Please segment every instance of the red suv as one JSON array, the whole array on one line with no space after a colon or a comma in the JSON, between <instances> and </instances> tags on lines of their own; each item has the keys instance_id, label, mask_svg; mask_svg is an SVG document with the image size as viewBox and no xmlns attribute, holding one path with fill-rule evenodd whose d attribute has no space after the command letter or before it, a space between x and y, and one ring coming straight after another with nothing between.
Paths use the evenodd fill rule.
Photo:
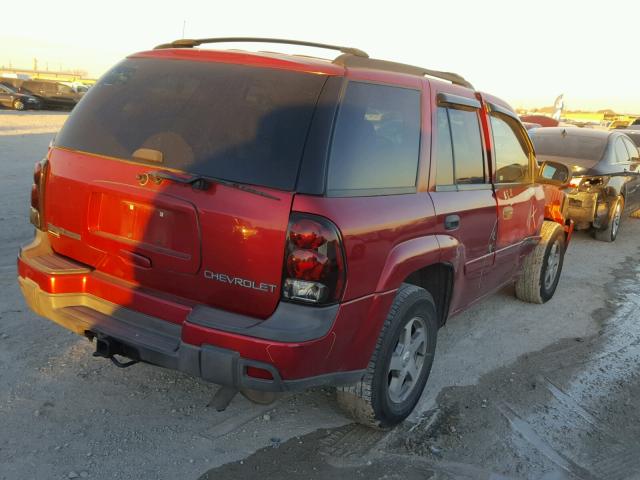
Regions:
<instances>
[{"instance_id":1,"label":"red suv","mask_svg":"<svg viewBox=\"0 0 640 480\"><path fill-rule=\"evenodd\" d=\"M572 226L564 220L565 197L560 187L569 182L567 167L550 163L538 168L530 139L511 107L496 97L478 92L459 75L374 59L357 49L270 39L264 41L338 49L342 54L332 61L294 55L196 49L199 44L243 39L182 40L131 56L105 74L76 107L34 173L31 220L37 229L34 241L21 250L18 261L19 284L32 310L96 342L96 354L123 366L118 356L183 371L221 385L221 407L239 390L255 400L260 392L280 392L327 384L339 386L338 399L361 422L384 427L403 421L418 401L432 366L438 328L450 317L506 284L516 282L516 295L530 302L546 302L555 292Z\"/></svg>"}]
</instances>

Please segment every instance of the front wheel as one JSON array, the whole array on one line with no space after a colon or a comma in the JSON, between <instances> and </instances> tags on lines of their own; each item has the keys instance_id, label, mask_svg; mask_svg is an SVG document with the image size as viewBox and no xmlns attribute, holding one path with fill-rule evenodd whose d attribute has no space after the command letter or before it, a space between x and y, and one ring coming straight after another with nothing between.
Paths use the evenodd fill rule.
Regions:
<instances>
[{"instance_id":1,"label":"front wheel","mask_svg":"<svg viewBox=\"0 0 640 480\"><path fill-rule=\"evenodd\" d=\"M16 111L17 110L21 111L25 109L25 105L24 104L20 99L16 99L13 103L13 107Z\"/></svg>"},{"instance_id":2,"label":"front wheel","mask_svg":"<svg viewBox=\"0 0 640 480\"><path fill-rule=\"evenodd\" d=\"M558 223L551 221L544 221L541 231L541 240L535 248L526 258L523 265L523 270L515 285L515 294L518 299L531 303L545 303L553 297L558 284L563 264L565 249L565 235L563 227Z\"/></svg>"},{"instance_id":3,"label":"front wheel","mask_svg":"<svg viewBox=\"0 0 640 480\"><path fill-rule=\"evenodd\" d=\"M376 428L388 428L401 422L412 412L423 391L430 372L435 352L438 327L435 305L432 297L425 289L404 283L400 288L381 331L374 351L363 379L355 385L337 388L337 399L340 406L358 422Z\"/></svg>"},{"instance_id":4,"label":"front wheel","mask_svg":"<svg viewBox=\"0 0 640 480\"><path fill-rule=\"evenodd\" d=\"M607 227L602 230L594 230L594 237L598 240L608 242L612 242L616 240L618 234L624 207L624 199L622 196L618 196L610 208L609 219Z\"/></svg>"}]
</instances>

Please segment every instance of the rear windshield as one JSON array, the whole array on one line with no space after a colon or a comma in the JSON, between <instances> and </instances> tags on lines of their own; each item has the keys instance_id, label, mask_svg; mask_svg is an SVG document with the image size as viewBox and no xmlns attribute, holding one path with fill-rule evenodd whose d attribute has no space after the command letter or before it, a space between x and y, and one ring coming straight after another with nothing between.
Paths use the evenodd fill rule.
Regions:
<instances>
[{"instance_id":1,"label":"rear windshield","mask_svg":"<svg viewBox=\"0 0 640 480\"><path fill-rule=\"evenodd\" d=\"M530 135L535 147L536 153L538 160L549 159L553 159L567 164L576 165L585 168L591 168L602 159L607 145L607 136L595 136L564 134L562 130L551 133L540 134L540 130L534 130Z\"/></svg>"},{"instance_id":2,"label":"rear windshield","mask_svg":"<svg viewBox=\"0 0 640 480\"><path fill-rule=\"evenodd\" d=\"M77 106L56 139L56 146L130 160L139 149L150 149L162 152L162 164L135 159L139 162L242 183L253 184L286 190L294 189L305 141L317 100L327 76L321 75L221 63L141 58L124 60L102 77Z\"/></svg>"}]
</instances>

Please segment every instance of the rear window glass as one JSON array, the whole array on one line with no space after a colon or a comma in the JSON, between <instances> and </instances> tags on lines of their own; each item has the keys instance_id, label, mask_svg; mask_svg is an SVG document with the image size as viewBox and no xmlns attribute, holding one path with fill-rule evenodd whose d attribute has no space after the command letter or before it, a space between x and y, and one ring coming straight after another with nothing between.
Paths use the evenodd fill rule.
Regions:
<instances>
[{"instance_id":1,"label":"rear window glass","mask_svg":"<svg viewBox=\"0 0 640 480\"><path fill-rule=\"evenodd\" d=\"M585 135L573 135L569 133L565 134L561 131L556 131L551 134L540 134L540 130L531 132L531 138L534 144L536 153L538 160L553 159L567 164L576 165L585 168L591 168L603 157L607 144L607 136L598 137Z\"/></svg>"},{"instance_id":2,"label":"rear window glass","mask_svg":"<svg viewBox=\"0 0 640 480\"><path fill-rule=\"evenodd\" d=\"M148 163L158 168L163 166L198 174L238 182L289 190L294 189L305 141L317 100L326 79L321 75L222 63L137 58L125 60L110 71L86 94L66 123L56 140L58 146L130 160L139 148L162 151L163 163Z\"/></svg>"},{"instance_id":3,"label":"rear window glass","mask_svg":"<svg viewBox=\"0 0 640 480\"><path fill-rule=\"evenodd\" d=\"M335 128L331 150L328 180L328 190L335 192L360 190L365 195L367 190L386 189L396 189L400 192L415 187L420 144L420 92L412 89L356 82L350 82L340 106Z\"/></svg>"}]
</instances>

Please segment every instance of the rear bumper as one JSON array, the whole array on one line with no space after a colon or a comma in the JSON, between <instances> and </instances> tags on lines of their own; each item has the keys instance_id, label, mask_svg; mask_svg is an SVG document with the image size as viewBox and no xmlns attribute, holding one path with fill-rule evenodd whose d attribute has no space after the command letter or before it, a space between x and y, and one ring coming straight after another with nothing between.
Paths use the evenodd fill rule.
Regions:
<instances>
[{"instance_id":1,"label":"rear bumper","mask_svg":"<svg viewBox=\"0 0 640 480\"><path fill-rule=\"evenodd\" d=\"M599 229L608 227L609 217L609 210L615 197L607 197L596 192L577 192L569 195L569 202L568 215L576 224L578 228L582 229L587 228L592 226Z\"/></svg>"},{"instance_id":2,"label":"rear bumper","mask_svg":"<svg viewBox=\"0 0 640 480\"><path fill-rule=\"evenodd\" d=\"M198 346L184 342L181 338L181 326L113 305L87 294L62 294L54 295L46 293L34 281L19 277L19 283L26 301L35 312L50 319L68 329L85 336L105 338L117 343L123 355L133 359L186 373L220 385L230 386L235 388L268 391L289 391L330 384L334 385L353 383L361 378L363 371L340 372L290 380L283 379L277 367L272 364L242 357L239 352L206 344ZM266 372L271 378L257 378L249 375L251 367Z\"/></svg>"},{"instance_id":3,"label":"rear bumper","mask_svg":"<svg viewBox=\"0 0 640 480\"><path fill-rule=\"evenodd\" d=\"M584 224L593 222L596 214L597 198L597 193L578 192L569 195L568 217L578 224Z\"/></svg>"},{"instance_id":4,"label":"rear bumper","mask_svg":"<svg viewBox=\"0 0 640 480\"><path fill-rule=\"evenodd\" d=\"M393 291L372 295L331 307L317 309L282 302L271 317L263 321L199 305L194 306L124 283L51 252L44 232L39 232L32 244L22 249L18 262L18 280L27 303L35 312L81 335L109 337L123 346L128 357L187 373L221 385L269 391L283 391L307 388L311 386L353 383L360 379L369 361L378 333L395 295Z\"/></svg>"}]
</instances>

